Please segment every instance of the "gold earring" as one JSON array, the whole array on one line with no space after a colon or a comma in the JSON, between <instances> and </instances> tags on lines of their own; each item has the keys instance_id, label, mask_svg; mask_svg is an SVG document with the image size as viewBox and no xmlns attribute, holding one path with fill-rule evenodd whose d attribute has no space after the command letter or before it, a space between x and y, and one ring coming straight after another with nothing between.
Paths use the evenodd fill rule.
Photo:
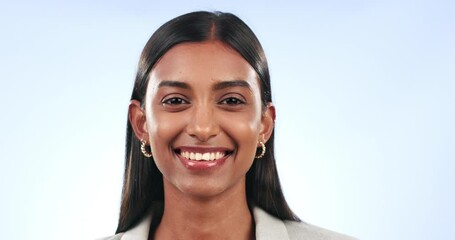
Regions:
<instances>
[{"instance_id":1,"label":"gold earring","mask_svg":"<svg viewBox=\"0 0 455 240\"><path fill-rule=\"evenodd\" d=\"M260 159L261 158L265 155L266 151L266 147L264 143L264 142L261 141L259 142L262 148L262 151L260 155L259 156L255 156L256 159Z\"/></svg>"},{"instance_id":2,"label":"gold earring","mask_svg":"<svg viewBox=\"0 0 455 240\"><path fill-rule=\"evenodd\" d=\"M144 156L149 158L152 157L152 153L148 153L145 148L146 146L146 142L145 140L141 140L141 150Z\"/></svg>"}]
</instances>

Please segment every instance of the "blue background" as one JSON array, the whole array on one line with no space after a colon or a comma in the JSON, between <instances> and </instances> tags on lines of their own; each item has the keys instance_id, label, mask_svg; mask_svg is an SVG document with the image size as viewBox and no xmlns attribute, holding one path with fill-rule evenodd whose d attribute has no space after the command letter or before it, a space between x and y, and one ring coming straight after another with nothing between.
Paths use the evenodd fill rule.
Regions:
<instances>
[{"instance_id":1,"label":"blue background","mask_svg":"<svg viewBox=\"0 0 455 240\"><path fill-rule=\"evenodd\" d=\"M221 10L235 13L253 29L263 44L270 64L275 103L277 107L277 162L286 197L292 208L305 221L364 239L454 239L455 139L455 5L453 1L430 0L400 1L222 1L105 1L44 1L2 1L0 9L0 147L1 173L0 228L3 239L90 239L112 234L116 228L122 182L124 145L127 108L139 55L150 35L163 23L178 15L195 10Z\"/></svg>"}]
</instances>

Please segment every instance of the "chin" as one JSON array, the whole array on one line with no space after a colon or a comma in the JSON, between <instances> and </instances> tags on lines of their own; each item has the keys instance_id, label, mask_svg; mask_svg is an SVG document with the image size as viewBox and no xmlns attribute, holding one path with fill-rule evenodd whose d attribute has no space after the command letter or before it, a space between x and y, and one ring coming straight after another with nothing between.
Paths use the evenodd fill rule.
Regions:
<instances>
[{"instance_id":1,"label":"chin","mask_svg":"<svg viewBox=\"0 0 455 240\"><path fill-rule=\"evenodd\" d=\"M178 188L180 191L186 195L191 196L198 198L209 198L218 196L227 190L228 188L227 186L220 184L215 184L213 183L209 184L206 182L210 180L205 179L200 183L191 183L181 184Z\"/></svg>"},{"instance_id":2,"label":"chin","mask_svg":"<svg viewBox=\"0 0 455 240\"><path fill-rule=\"evenodd\" d=\"M174 186L172 188L187 197L204 200L208 200L216 198L222 196L231 195L227 192L239 192L244 194L245 184L245 180L239 180L232 182L221 182L219 178L217 179L209 179L206 177L194 177L197 179L187 179L179 183L171 184ZM235 189L240 189L240 191L235 191Z\"/></svg>"}]
</instances>

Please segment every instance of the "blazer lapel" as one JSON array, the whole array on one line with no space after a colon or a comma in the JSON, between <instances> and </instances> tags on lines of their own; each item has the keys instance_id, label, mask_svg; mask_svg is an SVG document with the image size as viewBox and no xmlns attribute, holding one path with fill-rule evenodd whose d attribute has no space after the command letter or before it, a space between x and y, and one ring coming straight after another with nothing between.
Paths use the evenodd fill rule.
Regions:
<instances>
[{"instance_id":1,"label":"blazer lapel","mask_svg":"<svg viewBox=\"0 0 455 240\"><path fill-rule=\"evenodd\" d=\"M263 210L257 207L254 207L253 212L255 222L256 226L256 240L290 240L284 222L281 220L272 216Z\"/></svg>"},{"instance_id":2,"label":"blazer lapel","mask_svg":"<svg viewBox=\"0 0 455 240\"><path fill-rule=\"evenodd\" d=\"M145 218L144 219L140 221L140 223L131 229L125 232L122 237L121 240L147 240L150 228L152 214L147 214Z\"/></svg>"}]
</instances>

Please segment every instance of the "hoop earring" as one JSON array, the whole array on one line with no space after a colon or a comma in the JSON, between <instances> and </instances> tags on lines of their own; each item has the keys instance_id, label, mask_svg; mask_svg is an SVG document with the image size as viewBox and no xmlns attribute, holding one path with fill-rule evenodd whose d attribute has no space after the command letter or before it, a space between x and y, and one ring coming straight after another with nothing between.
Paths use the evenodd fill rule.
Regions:
<instances>
[{"instance_id":1,"label":"hoop earring","mask_svg":"<svg viewBox=\"0 0 455 240\"><path fill-rule=\"evenodd\" d=\"M259 156L255 156L256 159L260 159L261 158L265 155L266 151L266 147L264 143L262 141L258 142L260 143L262 150L261 154Z\"/></svg>"},{"instance_id":2,"label":"hoop earring","mask_svg":"<svg viewBox=\"0 0 455 240\"><path fill-rule=\"evenodd\" d=\"M141 140L141 151L145 157L149 158L152 157L152 153L148 153L145 148L146 146L146 142L145 140Z\"/></svg>"}]
</instances>

